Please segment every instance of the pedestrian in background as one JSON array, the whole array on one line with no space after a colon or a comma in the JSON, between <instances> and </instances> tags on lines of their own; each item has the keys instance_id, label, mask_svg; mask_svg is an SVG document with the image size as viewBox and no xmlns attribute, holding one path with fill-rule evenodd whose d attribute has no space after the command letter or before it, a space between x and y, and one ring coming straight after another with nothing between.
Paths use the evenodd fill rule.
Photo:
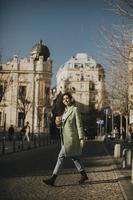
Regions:
<instances>
[{"instance_id":1,"label":"pedestrian in background","mask_svg":"<svg viewBox=\"0 0 133 200\"><path fill-rule=\"evenodd\" d=\"M25 126L23 127L24 137L23 135L23 140L24 142L25 138L28 144L28 149L30 149L30 126L28 121L27 121Z\"/></svg>"},{"instance_id":2,"label":"pedestrian in background","mask_svg":"<svg viewBox=\"0 0 133 200\"><path fill-rule=\"evenodd\" d=\"M14 136L14 128L12 124L11 124L8 131L9 136L9 140L13 140Z\"/></svg>"},{"instance_id":3,"label":"pedestrian in background","mask_svg":"<svg viewBox=\"0 0 133 200\"><path fill-rule=\"evenodd\" d=\"M130 130L131 137L131 141L133 141L133 124L131 124L131 132Z\"/></svg>"},{"instance_id":4,"label":"pedestrian in background","mask_svg":"<svg viewBox=\"0 0 133 200\"><path fill-rule=\"evenodd\" d=\"M82 122L80 113L77 107L75 107L73 103L74 103L72 96L68 93L64 93L62 97L62 102L64 106L64 111L62 115L63 116L57 116L55 122L57 126L60 130L61 145L61 149L58 155L57 163L56 164L51 178L42 181L46 184L49 185L54 186L59 170L62 166L65 158L68 157L73 161L78 171L81 175L81 177L79 181L79 184L83 184L88 178L83 165L80 159L79 158L82 154L82 149L84 145L84 134Z\"/></svg>"},{"instance_id":5,"label":"pedestrian in background","mask_svg":"<svg viewBox=\"0 0 133 200\"><path fill-rule=\"evenodd\" d=\"M124 142L126 139L126 131L124 127L122 127L122 134L121 138Z\"/></svg>"},{"instance_id":6,"label":"pedestrian in background","mask_svg":"<svg viewBox=\"0 0 133 200\"><path fill-rule=\"evenodd\" d=\"M127 140L129 142L131 142L131 124L129 124L128 127Z\"/></svg>"},{"instance_id":7,"label":"pedestrian in background","mask_svg":"<svg viewBox=\"0 0 133 200\"><path fill-rule=\"evenodd\" d=\"M115 137L115 139L119 139L120 138L119 131L116 125L113 130L113 134Z\"/></svg>"}]
</instances>

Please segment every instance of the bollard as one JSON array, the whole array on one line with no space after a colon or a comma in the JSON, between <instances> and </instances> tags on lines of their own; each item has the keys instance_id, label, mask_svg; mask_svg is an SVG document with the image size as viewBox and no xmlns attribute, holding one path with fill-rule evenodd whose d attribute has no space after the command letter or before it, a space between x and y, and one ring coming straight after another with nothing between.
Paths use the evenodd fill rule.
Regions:
<instances>
[{"instance_id":1,"label":"bollard","mask_svg":"<svg viewBox=\"0 0 133 200\"><path fill-rule=\"evenodd\" d=\"M24 141L22 137L21 144L21 148L23 151L24 147Z\"/></svg>"},{"instance_id":2,"label":"bollard","mask_svg":"<svg viewBox=\"0 0 133 200\"><path fill-rule=\"evenodd\" d=\"M41 145L41 139L40 132L38 136L39 138L39 148Z\"/></svg>"},{"instance_id":3,"label":"bollard","mask_svg":"<svg viewBox=\"0 0 133 200\"><path fill-rule=\"evenodd\" d=\"M34 135L34 147L36 148L37 147L37 143L35 142L37 142L36 139L36 135Z\"/></svg>"},{"instance_id":4,"label":"bollard","mask_svg":"<svg viewBox=\"0 0 133 200\"><path fill-rule=\"evenodd\" d=\"M47 134L46 139L46 145L50 144L49 143L49 139Z\"/></svg>"},{"instance_id":5,"label":"bollard","mask_svg":"<svg viewBox=\"0 0 133 200\"><path fill-rule=\"evenodd\" d=\"M133 158L132 160L132 165L131 178L131 182L133 185Z\"/></svg>"},{"instance_id":6,"label":"bollard","mask_svg":"<svg viewBox=\"0 0 133 200\"><path fill-rule=\"evenodd\" d=\"M2 154L5 154L5 137L3 137L2 144Z\"/></svg>"},{"instance_id":7,"label":"bollard","mask_svg":"<svg viewBox=\"0 0 133 200\"><path fill-rule=\"evenodd\" d=\"M16 139L17 138L13 137L13 152L17 151L16 150Z\"/></svg>"},{"instance_id":8,"label":"bollard","mask_svg":"<svg viewBox=\"0 0 133 200\"><path fill-rule=\"evenodd\" d=\"M21 141L19 139L18 144L18 149L20 152L21 148Z\"/></svg>"},{"instance_id":9,"label":"bollard","mask_svg":"<svg viewBox=\"0 0 133 200\"><path fill-rule=\"evenodd\" d=\"M43 134L43 146L45 146L45 138Z\"/></svg>"},{"instance_id":10,"label":"bollard","mask_svg":"<svg viewBox=\"0 0 133 200\"><path fill-rule=\"evenodd\" d=\"M123 148L122 157L123 155L122 167L125 168L131 168L132 156L132 154L131 149L129 149L125 148L124 150Z\"/></svg>"},{"instance_id":11,"label":"bollard","mask_svg":"<svg viewBox=\"0 0 133 200\"><path fill-rule=\"evenodd\" d=\"M120 158L121 152L121 148L120 144L115 144L114 151L114 158Z\"/></svg>"}]
</instances>

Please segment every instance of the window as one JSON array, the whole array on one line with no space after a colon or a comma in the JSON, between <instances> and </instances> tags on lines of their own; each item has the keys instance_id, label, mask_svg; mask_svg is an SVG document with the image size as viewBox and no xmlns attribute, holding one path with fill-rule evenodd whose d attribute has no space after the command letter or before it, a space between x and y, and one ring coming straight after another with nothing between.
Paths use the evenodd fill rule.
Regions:
<instances>
[{"instance_id":1,"label":"window","mask_svg":"<svg viewBox=\"0 0 133 200\"><path fill-rule=\"evenodd\" d=\"M72 87L72 91L75 92L76 91L75 87Z\"/></svg>"},{"instance_id":2,"label":"window","mask_svg":"<svg viewBox=\"0 0 133 200\"><path fill-rule=\"evenodd\" d=\"M132 73L131 76L133 82L133 71L132 69Z\"/></svg>"},{"instance_id":3,"label":"window","mask_svg":"<svg viewBox=\"0 0 133 200\"><path fill-rule=\"evenodd\" d=\"M49 95L50 91L50 88L49 87L45 87L45 94L48 95Z\"/></svg>"},{"instance_id":4,"label":"window","mask_svg":"<svg viewBox=\"0 0 133 200\"><path fill-rule=\"evenodd\" d=\"M85 63L86 68L87 67L90 67L90 64L89 63Z\"/></svg>"},{"instance_id":5,"label":"window","mask_svg":"<svg viewBox=\"0 0 133 200\"><path fill-rule=\"evenodd\" d=\"M0 85L0 102L2 100L3 94L4 93L3 89L3 85Z\"/></svg>"},{"instance_id":6,"label":"window","mask_svg":"<svg viewBox=\"0 0 133 200\"><path fill-rule=\"evenodd\" d=\"M18 115L18 127L23 127L24 125L24 120L25 114L23 112L19 112Z\"/></svg>"},{"instance_id":7,"label":"window","mask_svg":"<svg viewBox=\"0 0 133 200\"><path fill-rule=\"evenodd\" d=\"M19 86L19 94L18 95L20 99L23 98L27 97L26 96L26 86Z\"/></svg>"},{"instance_id":8,"label":"window","mask_svg":"<svg viewBox=\"0 0 133 200\"><path fill-rule=\"evenodd\" d=\"M133 99L133 95L131 95L131 99Z\"/></svg>"},{"instance_id":9,"label":"window","mask_svg":"<svg viewBox=\"0 0 133 200\"><path fill-rule=\"evenodd\" d=\"M70 80L71 79L73 78L73 77L71 73L69 75Z\"/></svg>"},{"instance_id":10,"label":"window","mask_svg":"<svg viewBox=\"0 0 133 200\"><path fill-rule=\"evenodd\" d=\"M2 126L2 112L0 112L0 126Z\"/></svg>"},{"instance_id":11,"label":"window","mask_svg":"<svg viewBox=\"0 0 133 200\"><path fill-rule=\"evenodd\" d=\"M133 70L131 70L129 71L130 81L133 81Z\"/></svg>"},{"instance_id":12,"label":"window","mask_svg":"<svg viewBox=\"0 0 133 200\"><path fill-rule=\"evenodd\" d=\"M85 80L84 79L84 76L85 75L81 74L81 81Z\"/></svg>"},{"instance_id":13,"label":"window","mask_svg":"<svg viewBox=\"0 0 133 200\"><path fill-rule=\"evenodd\" d=\"M81 90L84 89L84 84L82 83L81 82L80 87Z\"/></svg>"},{"instance_id":14,"label":"window","mask_svg":"<svg viewBox=\"0 0 133 200\"><path fill-rule=\"evenodd\" d=\"M48 125L48 118L47 113L44 113L44 127L46 127L47 129Z\"/></svg>"},{"instance_id":15,"label":"window","mask_svg":"<svg viewBox=\"0 0 133 200\"><path fill-rule=\"evenodd\" d=\"M102 79L102 75L99 75L99 81L103 80Z\"/></svg>"},{"instance_id":16,"label":"window","mask_svg":"<svg viewBox=\"0 0 133 200\"><path fill-rule=\"evenodd\" d=\"M83 68L83 64L81 63L75 63L74 66L74 68L81 68L79 67Z\"/></svg>"},{"instance_id":17,"label":"window","mask_svg":"<svg viewBox=\"0 0 133 200\"><path fill-rule=\"evenodd\" d=\"M95 98L95 94L94 93L90 93L90 102L94 102L96 99Z\"/></svg>"},{"instance_id":18,"label":"window","mask_svg":"<svg viewBox=\"0 0 133 200\"><path fill-rule=\"evenodd\" d=\"M95 90L95 84L92 82L90 82L89 86L90 90Z\"/></svg>"}]
</instances>

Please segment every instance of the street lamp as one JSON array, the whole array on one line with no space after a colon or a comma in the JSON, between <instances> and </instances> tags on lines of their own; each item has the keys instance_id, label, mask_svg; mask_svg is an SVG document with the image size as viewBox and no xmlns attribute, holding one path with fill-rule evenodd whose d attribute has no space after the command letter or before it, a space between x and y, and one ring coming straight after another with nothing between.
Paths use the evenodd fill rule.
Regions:
<instances>
[{"instance_id":1,"label":"street lamp","mask_svg":"<svg viewBox=\"0 0 133 200\"><path fill-rule=\"evenodd\" d=\"M105 115L105 134L107 134L108 126L108 115L110 114L111 110L109 107L106 107L106 109L105 107L103 111Z\"/></svg>"}]
</instances>

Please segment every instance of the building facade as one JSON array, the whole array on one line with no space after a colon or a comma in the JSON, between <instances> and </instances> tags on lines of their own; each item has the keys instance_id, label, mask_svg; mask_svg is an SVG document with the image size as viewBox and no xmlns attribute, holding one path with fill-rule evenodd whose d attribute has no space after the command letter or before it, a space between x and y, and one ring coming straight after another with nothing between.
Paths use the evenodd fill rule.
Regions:
<instances>
[{"instance_id":1,"label":"building facade","mask_svg":"<svg viewBox=\"0 0 133 200\"><path fill-rule=\"evenodd\" d=\"M67 91L71 93L76 101L76 102L80 108L82 113L84 116L85 123L87 124L89 123L88 118L89 120L88 112L89 114L92 110L99 111L100 111L103 106L104 106L105 100L105 77L104 70L102 66L102 65L96 63L96 61L90 57L85 53L77 53L76 55L72 57L65 63L60 67L57 73L57 93L61 92L63 93Z\"/></svg>"},{"instance_id":2,"label":"building facade","mask_svg":"<svg viewBox=\"0 0 133 200\"><path fill-rule=\"evenodd\" d=\"M48 47L40 41L33 47L31 52L29 58L22 59L15 55L11 61L5 64L1 64L0 73L0 125L1 129L7 129L12 123L17 131L24 125L26 121L29 121L31 128L32 133L41 132L46 132L48 128L47 117L50 111L50 92L52 73L52 61L50 58L50 53Z\"/></svg>"}]
</instances>

